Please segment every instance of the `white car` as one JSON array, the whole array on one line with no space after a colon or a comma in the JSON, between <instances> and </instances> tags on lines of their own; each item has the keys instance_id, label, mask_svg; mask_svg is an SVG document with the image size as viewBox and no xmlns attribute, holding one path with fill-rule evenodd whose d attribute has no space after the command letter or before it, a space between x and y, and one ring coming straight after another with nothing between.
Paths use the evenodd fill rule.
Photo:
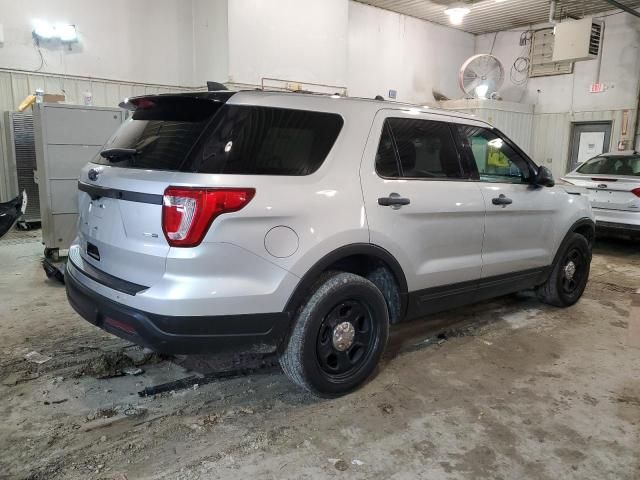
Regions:
<instances>
[{"instance_id":1,"label":"white car","mask_svg":"<svg viewBox=\"0 0 640 480\"><path fill-rule=\"evenodd\" d=\"M229 349L257 352L278 351L284 372L296 383L320 396L342 395L363 383L373 372L386 346L390 324L527 288L536 288L542 301L559 306L570 306L580 298L588 278L595 224L587 197L555 184L548 169L535 165L516 145L490 125L474 117L398 103L332 96L251 91L148 96L128 100L132 115L82 171L79 181L79 236L70 249L66 280L69 302L86 320L122 338L167 353L214 352Z\"/></svg>"},{"instance_id":2,"label":"white car","mask_svg":"<svg viewBox=\"0 0 640 480\"><path fill-rule=\"evenodd\" d=\"M562 180L587 189L588 194L595 216L597 229L619 233L630 236L640 238L640 154L634 151L625 151L601 154L585 162L573 171L567 174Z\"/></svg>"}]
</instances>

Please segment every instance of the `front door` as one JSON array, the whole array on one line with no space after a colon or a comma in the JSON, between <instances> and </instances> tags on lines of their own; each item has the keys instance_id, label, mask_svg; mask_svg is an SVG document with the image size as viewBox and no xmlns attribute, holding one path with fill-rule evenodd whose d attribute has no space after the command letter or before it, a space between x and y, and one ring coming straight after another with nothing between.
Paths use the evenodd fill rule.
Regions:
<instances>
[{"instance_id":1,"label":"front door","mask_svg":"<svg viewBox=\"0 0 640 480\"><path fill-rule=\"evenodd\" d=\"M531 162L518 151L507 138L492 129L469 125L459 125L458 130L465 150L475 161L479 175L479 183L486 206L485 230L482 254L483 264L482 277L486 282L500 277L516 279L524 275L522 280L526 282L528 275L535 277L539 270L550 265L554 254L553 245L549 239L555 238L554 230L558 207L563 204L555 199L556 191L551 188L533 186L530 182L534 173ZM494 285L496 289L503 287L508 290L510 285Z\"/></svg>"},{"instance_id":2,"label":"front door","mask_svg":"<svg viewBox=\"0 0 640 480\"><path fill-rule=\"evenodd\" d=\"M361 165L361 179L371 242L389 251L400 263L406 277L410 295L409 317L446 307L444 299L449 295L451 285L458 284L461 294L471 295L481 274L481 253L485 208L482 194L476 182L470 180L470 172L463 165L455 144L451 125L444 119L419 118L403 110L384 110L377 113Z\"/></svg>"},{"instance_id":3,"label":"front door","mask_svg":"<svg viewBox=\"0 0 640 480\"><path fill-rule=\"evenodd\" d=\"M611 122L590 122L588 123L572 123L572 130L570 154L568 167L567 171L572 171L585 161L609 150L611 131Z\"/></svg>"}]
</instances>

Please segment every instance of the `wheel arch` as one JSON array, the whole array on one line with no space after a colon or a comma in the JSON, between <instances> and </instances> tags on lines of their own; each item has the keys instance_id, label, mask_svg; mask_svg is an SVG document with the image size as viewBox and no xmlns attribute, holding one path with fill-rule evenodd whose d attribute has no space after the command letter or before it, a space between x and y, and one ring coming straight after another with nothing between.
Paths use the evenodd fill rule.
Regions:
<instances>
[{"instance_id":1,"label":"wheel arch","mask_svg":"<svg viewBox=\"0 0 640 480\"><path fill-rule=\"evenodd\" d=\"M552 265L555 265L564 249L572 233L578 233L586 238L591 248L595 239L595 223L592 219L584 217L578 220L573 223L564 236L557 249L554 257Z\"/></svg>"},{"instance_id":2,"label":"wheel arch","mask_svg":"<svg viewBox=\"0 0 640 480\"><path fill-rule=\"evenodd\" d=\"M402 267L392 254L383 248L372 244L359 243L343 246L329 253L316 262L304 275L289 298L284 310L292 319L304 301L310 293L313 286L323 273L332 269L347 271L365 276L380 288L389 306L391 323L396 323L402 319L406 312L408 300L408 286ZM393 295L388 288L384 288L385 282L384 274L380 276L375 274L376 269L382 267L392 275L399 298L397 308L391 302ZM366 275L367 272L375 275L374 279Z\"/></svg>"}]
</instances>

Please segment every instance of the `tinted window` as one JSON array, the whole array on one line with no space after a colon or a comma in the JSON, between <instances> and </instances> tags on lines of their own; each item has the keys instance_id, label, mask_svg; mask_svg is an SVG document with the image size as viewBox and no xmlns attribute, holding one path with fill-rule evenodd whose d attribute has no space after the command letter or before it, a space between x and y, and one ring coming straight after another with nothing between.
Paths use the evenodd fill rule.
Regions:
<instances>
[{"instance_id":1,"label":"tinted window","mask_svg":"<svg viewBox=\"0 0 640 480\"><path fill-rule=\"evenodd\" d=\"M386 124L393 137L398 158L400 171L387 170L387 175L383 175L384 167L376 166L378 172L381 176L412 178L464 178L458 155L449 127L446 123L426 120L398 118L387 119ZM387 165L391 165L386 148L388 142L383 134L379 151L379 159L385 159Z\"/></svg>"},{"instance_id":2,"label":"tinted window","mask_svg":"<svg viewBox=\"0 0 640 480\"><path fill-rule=\"evenodd\" d=\"M265 107L225 105L218 114L205 134L205 139L195 152L186 168L190 171L206 173L231 174L279 175L308 175L317 170L331 149L343 125L342 117L337 114Z\"/></svg>"},{"instance_id":3,"label":"tinted window","mask_svg":"<svg viewBox=\"0 0 640 480\"><path fill-rule=\"evenodd\" d=\"M286 175L308 175L319 168L333 145L342 127L342 117L336 114L252 106L238 106L176 96L171 102L165 97L152 97L156 104L135 110L132 119L128 120L105 145L103 151L111 149L113 154L108 159L97 156L93 162L114 165L120 167L225 174Z\"/></svg>"},{"instance_id":4,"label":"tinted window","mask_svg":"<svg viewBox=\"0 0 640 480\"><path fill-rule=\"evenodd\" d=\"M522 183L527 181L531 175L527 161L506 142L494 132L486 128L471 126L458 125L458 130L464 147L470 149L477 167L481 181L494 182Z\"/></svg>"},{"instance_id":5,"label":"tinted window","mask_svg":"<svg viewBox=\"0 0 640 480\"><path fill-rule=\"evenodd\" d=\"M640 176L640 156L607 156L605 157L596 157L586 162L576 170L580 173L585 174L627 175Z\"/></svg>"},{"instance_id":6,"label":"tinted window","mask_svg":"<svg viewBox=\"0 0 640 480\"><path fill-rule=\"evenodd\" d=\"M396 156L392 138L391 137L388 124L385 123L376 156L376 171L380 176L387 177L399 177L398 161Z\"/></svg>"},{"instance_id":7,"label":"tinted window","mask_svg":"<svg viewBox=\"0 0 640 480\"><path fill-rule=\"evenodd\" d=\"M141 101L146 102L133 112L132 117L124 123L106 143L102 150L115 149L134 149L134 154L125 154L114 155L107 159L97 154L93 162L121 167L166 170L178 170L183 163L197 140L213 116L222 106L221 102L190 97L167 97L150 97Z\"/></svg>"}]
</instances>

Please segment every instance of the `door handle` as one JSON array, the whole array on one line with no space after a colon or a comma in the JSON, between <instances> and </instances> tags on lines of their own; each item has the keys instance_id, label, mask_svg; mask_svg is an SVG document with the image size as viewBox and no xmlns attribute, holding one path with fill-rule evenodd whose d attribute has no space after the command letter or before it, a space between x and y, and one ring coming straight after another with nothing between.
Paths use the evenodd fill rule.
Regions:
<instances>
[{"instance_id":1,"label":"door handle","mask_svg":"<svg viewBox=\"0 0 640 480\"><path fill-rule=\"evenodd\" d=\"M382 197L378 198L378 204L382 206L390 206L395 208L399 208L401 206L410 204L410 198L401 197L398 193L392 193L387 197Z\"/></svg>"},{"instance_id":2,"label":"door handle","mask_svg":"<svg viewBox=\"0 0 640 480\"><path fill-rule=\"evenodd\" d=\"M504 206L512 204L513 200L509 198L504 195L505 194L500 194L497 198L493 198L491 202L495 205L502 205Z\"/></svg>"}]
</instances>

